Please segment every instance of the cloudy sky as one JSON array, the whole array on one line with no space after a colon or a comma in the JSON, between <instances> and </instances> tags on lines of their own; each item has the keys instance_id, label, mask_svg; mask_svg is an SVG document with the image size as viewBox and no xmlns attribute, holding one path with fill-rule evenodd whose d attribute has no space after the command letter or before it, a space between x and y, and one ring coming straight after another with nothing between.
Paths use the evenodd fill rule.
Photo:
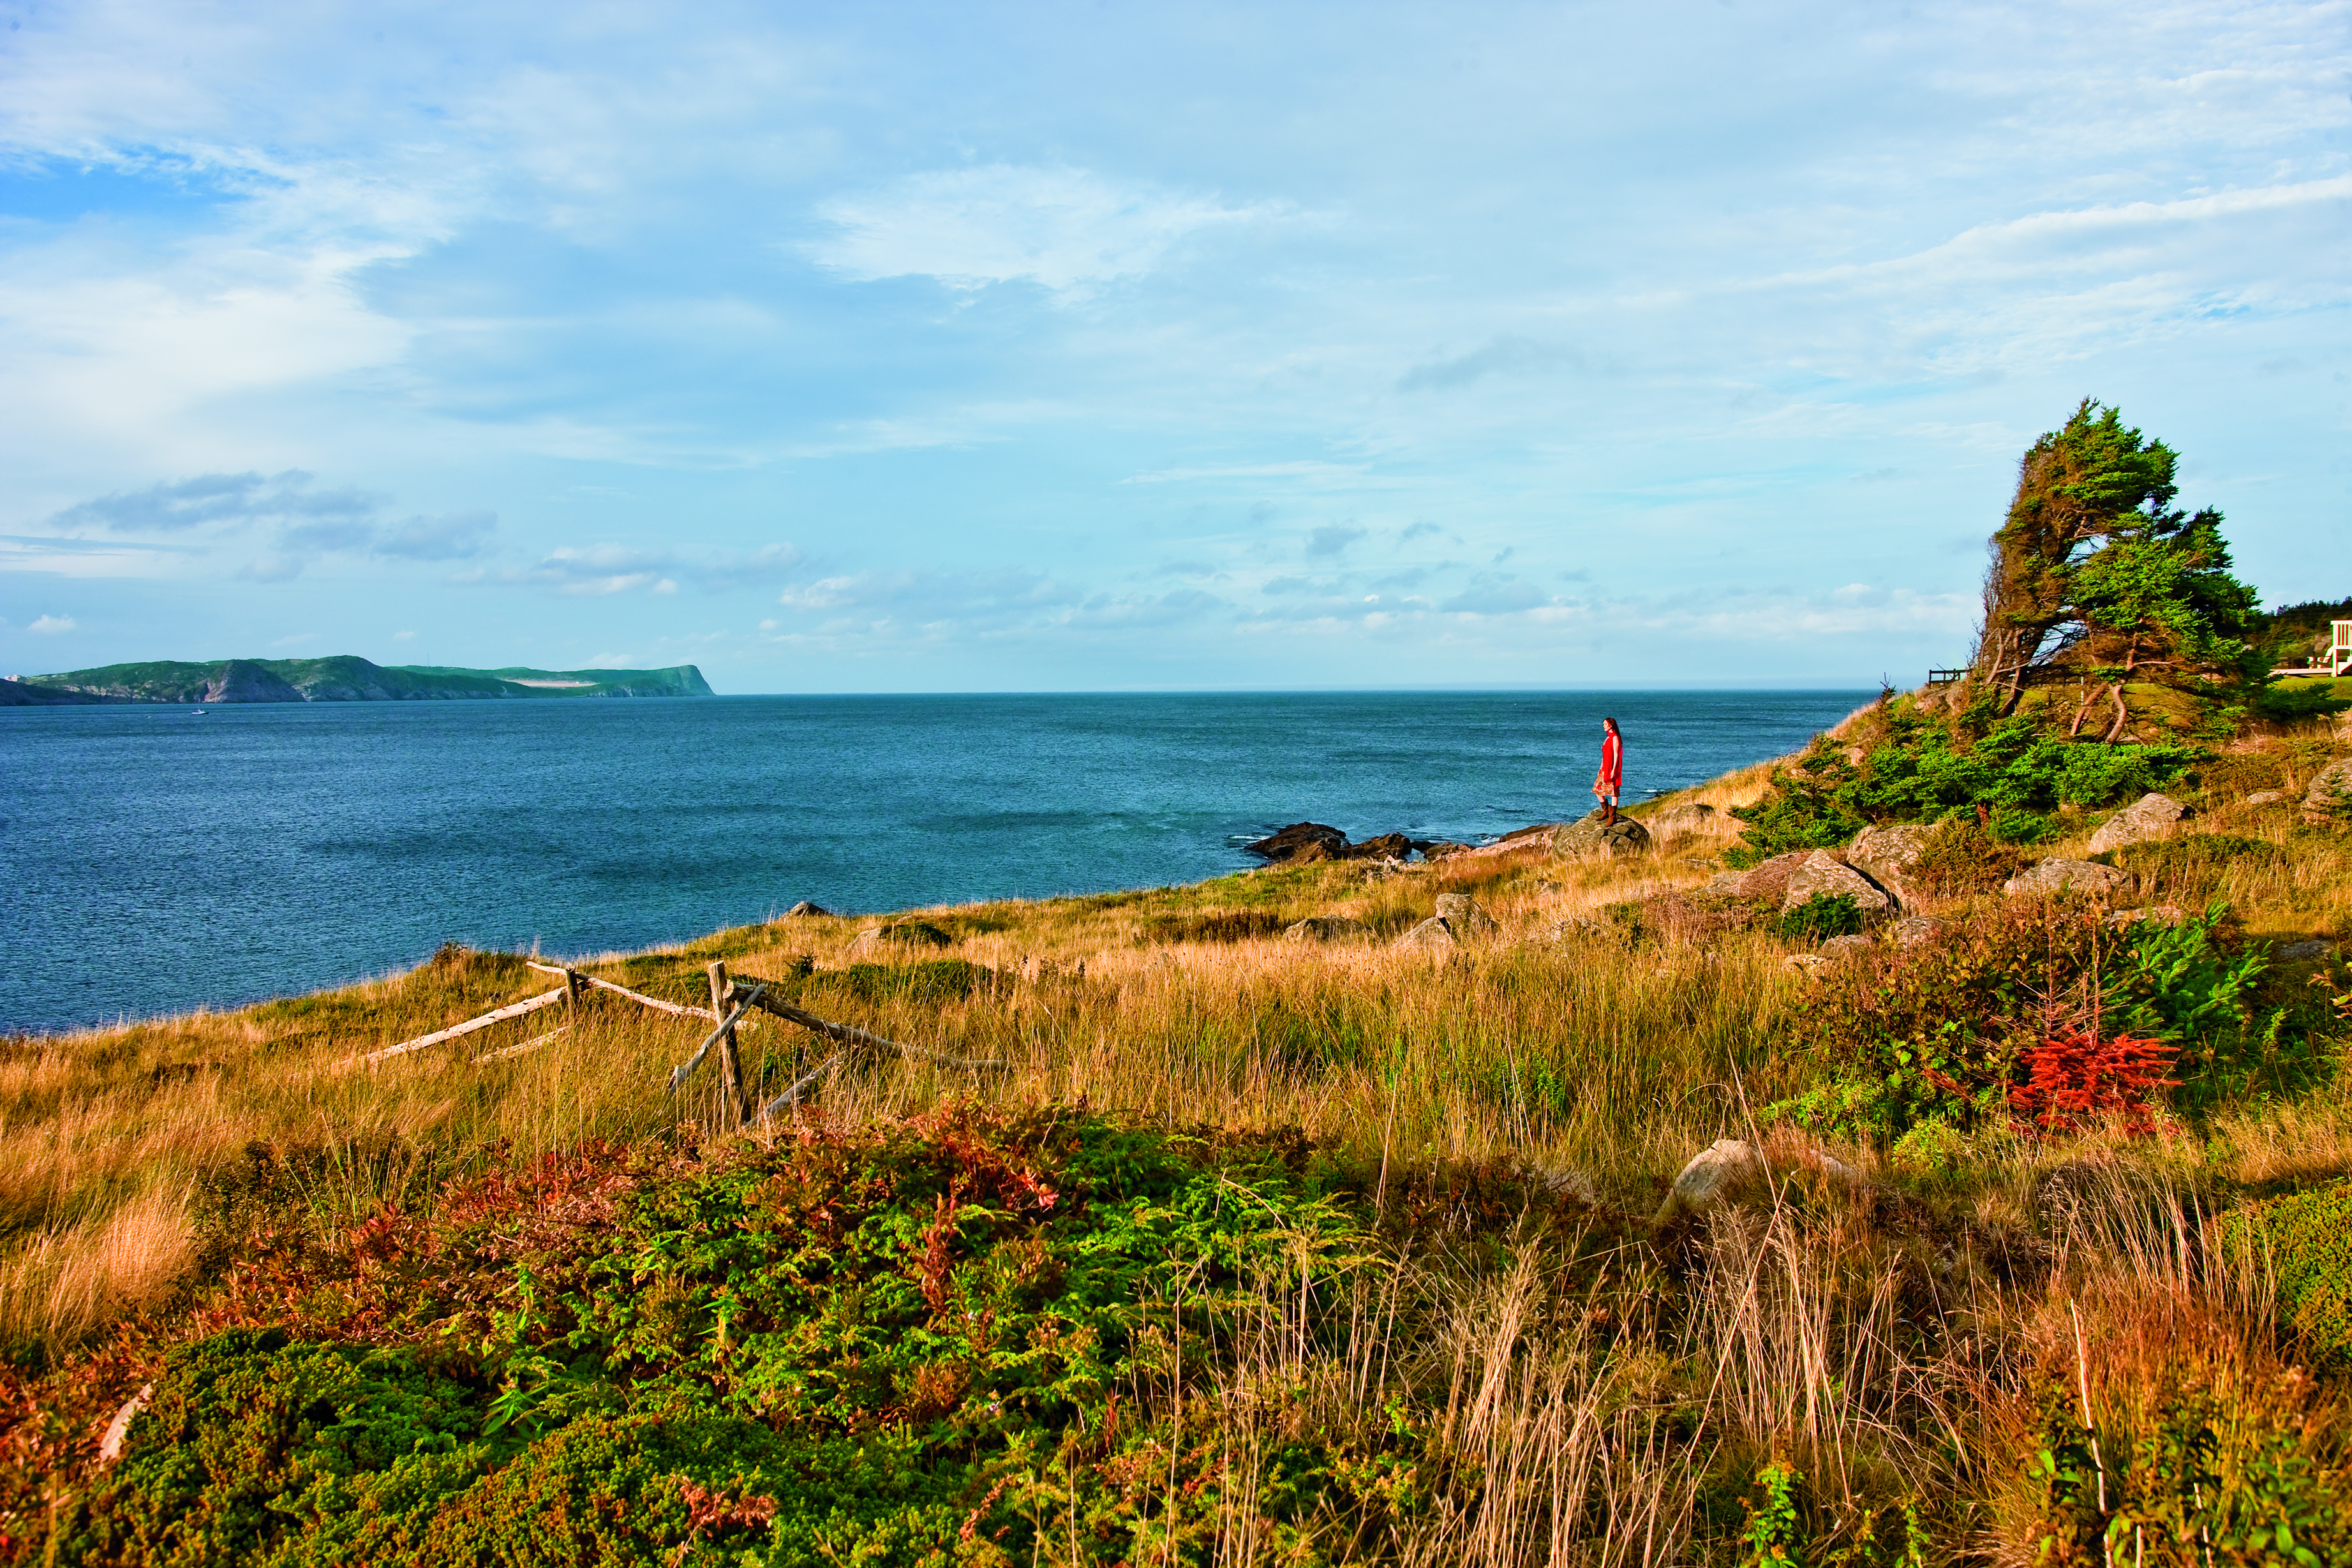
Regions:
<instances>
[{"instance_id":1,"label":"cloudy sky","mask_svg":"<svg viewBox=\"0 0 2352 1568\"><path fill-rule=\"evenodd\" d=\"M2224 507L2242 569L2273 602L2351 593L2346 376L2352 366L2352 4L1285 4L483 5L0 1L0 673L39 673L138 658L355 653L389 664L700 665L722 692L1465 685L1906 683L1964 653L1984 550L2026 443L2095 395L2184 453L2184 500Z\"/></svg>"}]
</instances>

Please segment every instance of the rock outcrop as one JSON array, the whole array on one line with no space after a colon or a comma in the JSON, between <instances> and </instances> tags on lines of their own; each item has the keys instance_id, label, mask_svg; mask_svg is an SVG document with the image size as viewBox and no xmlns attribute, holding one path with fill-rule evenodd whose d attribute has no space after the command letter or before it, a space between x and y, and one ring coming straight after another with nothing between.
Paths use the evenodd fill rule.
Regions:
<instances>
[{"instance_id":1,"label":"rock outcrop","mask_svg":"<svg viewBox=\"0 0 2352 1568\"><path fill-rule=\"evenodd\" d=\"M1311 845L1319 847L1325 853L1311 858L1328 858L1329 852L1345 846L1348 841L1346 833L1334 827L1307 821L1287 825L1272 834L1244 846L1244 852L1259 857L1276 864L1299 859L1301 852Z\"/></svg>"},{"instance_id":2,"label":"rock outcrop","mask_svg":"<svg viewBox=\"0 0 2352 1568\"><path fill-rule=\"evenodd\" d=\"M1458 945L1456 935L1447 919L1442 915L1435 915L1420 923L1398 937L1394 946L1404 949L1451 949Z\"/></svg>"},{"instance_id":3,"label":"rock outcrop","mask_svg":"<svg viewBox=\"0 0 2352 1568\"><path fill-rule=\"evenodd\" d=\"M2103 823L2089 841L2092 853L2101 853L2135 843L2170 836L2188 811L2181 803L2163 794L2151 791Z\"/></svg>"},{"instance_id":4,"label":"rock outcrop","mask_svg":"<svg viewBox=\"0 0 2352 1568\"><path fill-rule=\"evenodd\" d=\"M2126 889L2130 879L2119 870L2088 862L2061 859L2046 861L2011 879L2002 886L2005 896L2078 896L2105 897Z\"/></svg>"},{"instance_id":5,"label":"rock outcrop","mask_svg":"<svg viewBox=\"0 0 2352 1568\"><path fill-rule=\"evenodd\" d=\"M1865 917L1888 914L1895 908L1895 900L1870 878L1843 862L1834 851L1822 850L1810 852L1786 880L1780 905L1784 912L1794 909L1817 897L1851 897Z\"/></svg>"},{"instance_id":6,"label":"rock outcrop","mask_svg":"<svg viewBox=\"0 0 2352 1568\"><path fill-rule=\"evenodd\" d=\"M1457 938L1491 936L1499 930L1499 924L1467 894L1457 893L1444 893L1437 895L1434 904L1436 915L1446 921L1450 929Z\"/></svg>"},{"instance_id":7,"label":"rock outcrop","mask_svg":"<svg viewBox=\"0 0 2352 1568\"><path fill-rule=\"evenodd\" d=\"M832 913L811 901L803 899L795 904L784 913L783 918L799 918L827 916Z\"/></svg>"},{"instance_id":8,"label":"rock outcrop","mask_svg":"<svg viewBox=\"0 0 2352 1568\"><path fill-rule=\"evenodd\" d=\"M1764 1158L1754 1145L1741 1139L1720 1139L1691 1159L1681 1171L1653 1219L1654 1226L1664 1227L1686 1218L1697 1218L1761 1194L1769 1175Z\"/></svg>"},{"instance_id":9,"label":"rock outcrop","mask_svg":"<svg viewBox=\"0 0 2352 1568\"><path fill-rule=\"evenodd\" d=\"M1310 863L1327 860L1407 860L1417 848L1431 859L1439 841L1414 841L1402 832L1391 832L1354 844L1342 831L1326 824L1306 821L1288 825L1275 833L1244 846L1244 852L1276 864Z\"/></svg>"},{"instance_id":10,"label":"rock outcrop","mask_svg":"<svg viewBox=\"0 0 2352 1568\"><path fill-rule=\"evenodd\" d=\"M1605 826L1598 818L1590 817L1552 831L1549 845L1555 854L1568 858L1626 857L1645 852L1651 846L1652 835L1641 822L1624 816Z\"/></svg>"},{"instance_id":11,"label":"rock outcrop","mask_svg":"<svg viewBox=\"0 0 2352 1568\"><path fill-rule=\"evenodd\" d=\"M2305 792L2302 805L2305 816L2316 821L2352 820L2352 758L2344 758L2330 763L2315 776Z\"/></svg>"},{"instance_id":12,"label":"rock outcrop","mask_svg":"<svg viewBox=\"0 0 2352 1568\"><path fill-rule=\"evenodd\" d=\"M1864 829L1847 846L1843 859L1904 900L1910 896L1909 876L1938 831L1936 825L1914 823L1874 826Z\"/></svg>"},{"instance_id":13,"label":"rock outcrop","mask_svg":"<svg viewBox=\"0 0 2352 1568\"><path fill-rule=\"evenodd\" d=\"M1738 874L1728 890L1731 896L1748 901L1769 902L1777 905L1782 902L1790 881L1814 852L1794 851L1772 857Z\"/></svg>"},{"instance_id":14,"label":"rock outcrop","mask_svg":"<svg viewBox=\"0 0 2352 1568\"><path fill-rule=\"evenodd\" d=\"M2284 803L2289 798L2285 791L2274 789L2257 790L2246 796L2243 803L2250 806L2266 806Z\"/></svg>"},{"instance_id":15,"label":"rock outcrop","mask_svg":"<svg viewBox=\"0 0 2352 1568\"><path fill-rule=\"evenodd\" d=\"M1686 802L1658 813L1645 820L1645 824L1653 839L1659 841L1706 831L1715 823L1717 814L1713 807L1698 802Z\"/></svg>"},{"instance_id":16,"label":"rock outcrop","mask_svg":"<svg viewBox=\"0 0 2352 1568\"><path fill-rule=\"evenodd\" d=\"M1888 934L1896 945L1903 947L1917 946L1937 940L1951 928L1948 923L1930 916L1914 915L1896 919L1888 928Z\"/></svg>"},{"instance_id":17,"label":"rock outcrop","mask_svg":"<svg viewBox=\"0 0 2352 1568\"><path fill-rule=\"evenodd\" d=\"M852 948L868 950L885 946L925 947L937 948L951 945L953 938L942 929L921 921L906 920L887 923L860 932L853 940Z\"/></svg>"},{"instance_id":18,"label":"rock outcrop","mask_svg":"<svg viewBox=\"0 0 2352 1568\"><path fill-rule=\"evenodd\" d=\"M1365 937L1370 935L1370 928L1362 922L1341 916L1307 917L1285 928L1281 934L1281 940L1296 943L1337 941Z\"/></svg>"}]
</instances>

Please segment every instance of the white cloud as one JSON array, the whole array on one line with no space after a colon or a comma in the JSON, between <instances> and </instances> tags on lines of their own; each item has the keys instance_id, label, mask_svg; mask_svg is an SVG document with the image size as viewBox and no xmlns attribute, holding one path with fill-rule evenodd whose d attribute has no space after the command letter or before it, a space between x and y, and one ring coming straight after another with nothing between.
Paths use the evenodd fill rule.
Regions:
<instances>
[{"instance_id":1,"label":"white cloud","mask_svg":"<svg viewBox=\"0 0 2352 1568\"><path fill-rule=\"evenodd\" d=\"M28 625L27 630L32 632L41 634L55 634L74 631L79 623L70 616L61 616L44 613Z\"/></svg>"},{"instance_id":2,"label":"white cloud","mask_svg":"<svg viewBox=\"0 0 2352 1568\"><path fill-rule=\"evenodd\" d=\"M859 281L922 274L965 289L1024 279L1060 293L1158 270L1181 241L1209 229L1282 219L1290 209L1276 202L1231 206L1206 196L1179 194L1147 186L1126 187L1079 169L1021 167L1000 164L914 174L876 191L832 198L819 204L818 214L836 231L808 247L821 265Z\"/></svg>"}]
</instances>

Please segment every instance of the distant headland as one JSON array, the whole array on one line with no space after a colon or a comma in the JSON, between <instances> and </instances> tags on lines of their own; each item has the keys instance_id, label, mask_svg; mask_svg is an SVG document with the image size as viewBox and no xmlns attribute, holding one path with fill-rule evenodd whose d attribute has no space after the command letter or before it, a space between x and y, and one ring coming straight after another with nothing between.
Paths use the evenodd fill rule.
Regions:
<instances>
[{"instance_id":1,"label":"distant headland","mask_svg":"<svg viewBox=\"0 0 2352 1568\"><path fill-rule=\"evenodd\" d=\"M561 671L520 667L481 670L440 666L382 666L356 655L304 659L234 659L208 662L162 661L127 664L37 676L0 678L0 706L121 704L216 704L604 697L686 697L716 695L693 664L652 670L598 669Z\"/></svg>"}]
</instances>

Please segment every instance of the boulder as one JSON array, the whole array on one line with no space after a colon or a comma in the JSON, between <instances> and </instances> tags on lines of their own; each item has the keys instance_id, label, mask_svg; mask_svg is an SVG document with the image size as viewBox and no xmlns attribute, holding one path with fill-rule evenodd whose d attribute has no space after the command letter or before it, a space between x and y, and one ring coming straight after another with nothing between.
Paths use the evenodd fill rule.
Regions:
<instances>
[{"instance_id":1,"label":"boulder","mask_svg":"<svg viewBox=\"0 0 2352 1568\"><path fill-rule=\"evenodd\" d=\"M1698 802L1689 802L1668 809L1647 819L1646 825L1654 840L1660 841L1706 831L1712 825L1717 814L1713 807Z\"/></svg>"},{"instance_id":2,"label":"boulder","mask_svg":"<svg viewBox=\"0 0 2352 1568\"><path fill-rule=\"evenodd\" d=\"M1446 893L1436 895L1435 914L1445 920L1456 937L1491 936L1500 928L1498 923L1468 895L1458 893Z\"/></svg>"},{"instance_id":3,"label":"boulder","mask_svg":"<svg viewBox=\"0 0 2352 1568\"><path fill-rule=\"evenodd\" d=\"M2276 950L2278 958L2286 962L2305 962L2326 959L2333 951L2333 943L2323 939L2307 939L2284 944Z\"/></svg>"},{"instance_id":4,"label":"boulder","mask_svg":"<svg viewBox=\"0 0 2352 1568\"><path fill-rule=\"evenodd\" d=\"M1766 1185L1768 1172L1764 1158L1752 1144L1738 1139L1721 1139L1691 1159L1681 1172L1654 1218L1654 1225L1661 1228L1685 1218L1697 1218L1759 1195Z\"/></svg>"},{"instance_id":5,"label":"boulder","mask_svg":"<svg viewBox=\"0 0 2352 1568\"><path fill-rule=\"evenodd\" d=\"M1842 958L1869 952L1873 946L1870 937L1857 935L1844 935L1826 938L1817 950L1823 958L1833 962Z\"/></svg>"},{"instance_id":6,"label":"boulder","mask_svg":"<svg viewBox=\"0 0 2352 1568\"><path fill-rule=\"evenodd\" d=\"M2284 803L2289 798L2285 791L2274 789L2265 789L2253 792L2246 797L2243 803L2250 806L2266 806Z\"/></svg>"},{"instance_id":7,"label":"boulder","mask_svg":"<svg viewBox=\"0 0 2352 1568\"><path fill-rule=\"evenodd\" d=\"M1293 943L1334 941L1370 936L1370 928L1363 923L1350 918L1335 917L1307 917L1287 926L1281 933L1282 939Z\"/></svg>"},{"instance_id":8,"label":"boulder","mask_svg":"<svg viewBox=\"0 0 2352 1568\"><path fill-rule=\"evenodd\" d=\"M1874 826L1863 829L1847 846L1843 857L1847 862L1900 895L1907 892L1907 875L1921 858L1938 831L1936 825L1913 823Z\"/></svg>"},{"instance_id":9,"label":"boulder","mask_svg":"<svg viewBox=\"0 0 2352 1568\"><path fill-rule=\"evenodd\" d=\"M1702 895L1712 898L1727 898L1738 896L1740 884L1746 873L1735 871L1725 871L1713 876L1698 889Z\"/></svg>"},{"instance_id":10,"label":"boulder","mask_svg":"<svg viewBox=\"0 0 2352 1568\"><path fill-rule=\"evenodd\" d=\"M1928 916L1914 915L1896 919L1887 930L1896 946L1906 947L1921 946L1935 941L1950 929L1949 923Z\"/></svg>"},{"instance_id":11,"label":"boulder","mask_svg":"<svg viewBox=\"0 0 2352 1568\"><path fill-rule=\"evenodd\" d=\"M1327 854L1345 847L1348 841L1345 833L1331 826L1307 821L1287 825L1275 833L1244 846L1244 852L1273 862L1282 862L1300 858L1300 851L1310 845L1320 845Z\"/></svg>"},{"instance_id":12,"label":"boulder","mask_svg":"<svg viewBox=\"0 0 2352 1568\"><path fill-rule=\"evenodd\" d=\"M1395 945L1399 948L1418 949L1449 949L1457 946L1456 935L1444 916L1437 915L1422 922L1397 938Z\"/></svg>"},{"instance_id":13,"label":"boulder","mask_svg":"<svg viewBox=\"0 0 2352 1568\"><path fill-rule=\"evenodd\" d=\"M2060 859L2044 862L2006 881L2002 891L2006 896L2079 896L2104 897L2127 887L2130 878L2115 868L2088 862Z\"/></svg>"},{"instance_id":14,"label":"boulder","mask_svg":"<svg viewBox=\"0 0 2352 1568\"><path fill-rule=\"evenodd\" d=\"M1783 959L1783 967L1809 974L1824 967L1830 961L1820 954L1808 952L1790 955Z\"/></svg>"},{"instance_id":15,"label":"boulder","mask_svg":"<svg viewBox=\"0 0 2352 1568\"><path fill-rule=\"evenodd\" d=\"M1413 841L1413 847L1418 850L1425 861L1434 861L1452 855L1470 852L1471 846L1454 841Z\"/></svg>"},{"instance_id":16,"label":"boulder","mask_svg":"<svg viewBox=\"0 0 2352 1568\"><path fill-rule=\"evenodd\" d=\"M870 948L885 946L925 947L942 947L951 945L953 938L944 930L924 922L908 920L891 922L862 931L853 939L853 947Z\"/></svg>"},{"instance_id":17,"label":"boulder","mask_svg":"<svg viewBox=\"0 0 2352 1568\"><path fill-rule=\"evenodd\" d=\"M2307 817L2322 821L2352 818L2352 758L2344 758L2330 763L2314 777L2303 800L2303 810Z\"/></svg>"},{"instance_id":18,"label":"boulder","mask_svg":"<svg viewBox=\"0 0 2352 1568\"><path fill-rule=\"evenodd\" d=\"M1391 832L1361 842L1344 846L1344 858L1378 860L1382 859L1404 860L1413 852L1414 841L1402 832Z\"/></svg>"},{"instance_id":19,"label":"boulder","mask_svg":"<svg viewBox=\"0 0 2352 1568\"><path fill-rule=\"evenodd\" d=\"M2180 802L2160 793L2151 791L2103 823L2089 841L2092 853L2101 853L2131 844L2170 836L2188 810Z\"/></svg>"},{"instance_id":20,"label":"boulder","mask_svg":"<svg viewBox=\"0 0 2352 1568\"><path fill-rule=\"evenodd\" d=\"M1641 853L1649 848L1652 841L1650 831L1639 821L1621 816L1615 823L1606 825L1591 817L1554 831L1550 836L1550 847L1556 855L1571 858L1622 857Z\"/></svg>"},{"instance_id":21,"label":"boulder","mask_svg":"<svg viewBox=\"0 0 2352 1568\"><path fill-rule=\"evenodd\" d=\"M1764 901L1778 904L1782 902L1790 880L1813 852L1793 851L1767 860L1741 873L1731 890L1734 895L1744 900Z\"/></svg>"},{"instance_id":22,"label":"boulder","mask_svg":"<svg viewBox=\"0 0 2352 1568\"><path fill-rule=\"evenodd\" d=\"M2146 921L2170 926L2177 925L2187 917L2186 912L2177 905L2161 904L2146 907L2115 910L2106 915L2104 922L2108 927L2118 929Z\"/></svg>"},{"instance_id":23,"label":"boulder","mask_svg":"<svg viewBox=\"0 0 2352 1568\"><path fill-rule=\"evenodd\" d=\"M1797 908L1816 896L1850 896L1865 916L1891 913L1896 905L1893 897L1868 877L1845 863L1832 850L1812 851L1786 881L1780 905L1784 912Z\"/></svg>"},{"instance_id":24,"label":"boulder","mask_svg":"<svg viewBox=\"0 0 2352 1568\"><path fill-rule=\"evenodd\" d=\"M784 913L783 918L798 918L827 916L832 913L812 901L803 899L798 902Z\"/></svg>"}]
</instances>

